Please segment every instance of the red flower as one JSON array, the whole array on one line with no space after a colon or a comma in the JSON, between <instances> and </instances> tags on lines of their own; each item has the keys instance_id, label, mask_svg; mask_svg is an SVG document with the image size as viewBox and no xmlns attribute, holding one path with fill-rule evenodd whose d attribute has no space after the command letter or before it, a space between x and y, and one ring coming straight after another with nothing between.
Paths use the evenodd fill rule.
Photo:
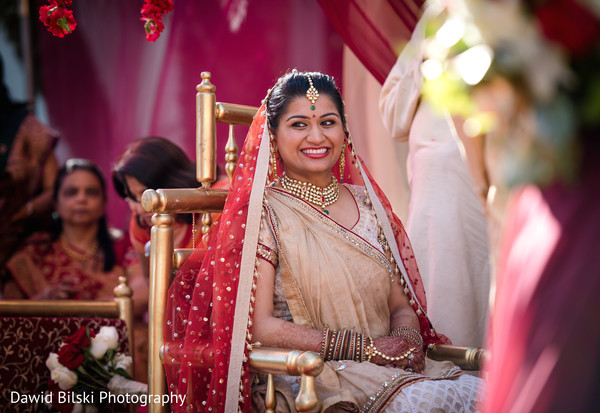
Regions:
<instances>
[{"instance_id":1,"label":"red flower","mask_svg":"<svg viewBox=\"0 0 600 413\"><path fill-rule=\"evenodd\" d=\"M145 22L144 26L146 34L146 40L153 42L159 37L165 26L162 20L162 16L173 9L173 4L172 0L145 0L145 3L141 10L142 17L141 20Z\"/></svg>"},{"instance_id":2,"label":"red flower","mask_svg":"<svg viewBox=\"0 0 600 413\"><path fill-rule=\"evenodd\" d=\"M146 33L146 40L153 42L159 37L164 28L164 23L162 22L162 18L156 20L152 19L147 19L144 26Z\"/></svg>"},{"instance_id":3,"label":"red flower","mask_svg":"<svg viewBox=\"0 0 600 413\"><path fill-rule=\"evenodd\" d=\"M78 368L82 364L85 359L82 349L74 344L66 343L59 348L58 355L58 359L59 363L69 369L73 370Z\"/></svg>"},{"instance_id":4,"label":"red flower","mask_svg":"<svg viewBox=\"0 0 600 413\"><path fill-rule=\"evenodd\" d=\"M153 4L161 9L164 14L168 13L169 12L173 9L173 1L171 0L144 0L149 4Z\"/></svg>"},{"instance_id":5,"label":"red flower","mask_svg":"<svg viewBox=\"0 0 600 413\"><path fill-rule=\"evenodd\" d=\"M561 45L570 53L575 56L580 56L584 54L594 46L598 40L600 33L600 23L590 10L586 9L578 0L547 0L539 5L536 10L536 15L538 19L543 33L550 40Z\"/></svg>"},{"instance_id":6,"label":"red flower","mask_svg":"<svg viewBox=\"0 0 600 413\"><path fill-rule=\"evenodd\" d=\"M40 7L40 19L52 34L61 38L70 33L75 29L76 23L71 10L66 9L66 6L70 6L72 0L57 0L52 2L47 6Z\"/></svg>"},{"instance_id":7,"label":"red flower","mask_svg":"<svg viewBox=\"0 0 600 413\"><path fill-rule=\"evenodd\" d=\"M85 326L81 326L75 333L65 339L64 343L68 344L72 344L82 348L86 348L90 346L90 341L87 334L87 330ZM95 332L89 329L90 337L95 337Z\"/></svg>"}]
</instances>

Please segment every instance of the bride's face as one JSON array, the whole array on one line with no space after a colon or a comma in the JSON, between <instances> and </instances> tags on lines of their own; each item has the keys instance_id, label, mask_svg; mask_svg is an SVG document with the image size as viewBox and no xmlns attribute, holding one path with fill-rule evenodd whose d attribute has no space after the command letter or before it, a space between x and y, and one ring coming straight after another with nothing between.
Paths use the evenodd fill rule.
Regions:
<instances>
[{"instance_id":1,"label":"bride's face","mask_svg":"<svg viewBox=\"0 0 600 413\"><path fill-rule=\"evenodd\" d=\"M340 157L345 135L340 115L332 99L327 95L321 95L315 103L315 110L311 109L311 104L306 97L300 96L293 98L288 105L286 112L282 114L275 136L278 150L282 160L285 172L290 177L298 180L310 182L319 186L326 186L331 180L330 176L331 170Z\"/></svg>"}]
</instances>

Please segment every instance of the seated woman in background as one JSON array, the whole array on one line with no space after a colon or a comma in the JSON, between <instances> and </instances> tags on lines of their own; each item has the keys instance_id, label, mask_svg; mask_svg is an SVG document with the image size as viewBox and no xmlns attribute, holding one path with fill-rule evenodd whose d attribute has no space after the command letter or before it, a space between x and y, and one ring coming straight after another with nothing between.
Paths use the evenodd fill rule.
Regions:
<instances>
[{"instance_id":1,"label":"seated woman in background","mask_svg":"<svg viewBox=\"0 0 600 413\"><path fill-rule=\"evenodd\" d=\"M53 191L56 219L54 232L38 232L29 237L21 249L14 254L6 265L11 277L4 285L3 298L60 299L76 299L89 300L114 298L113 290L118 284L118 276L126 276L134 294L134 309L139 315L147 305L147 284L141 275L141 268L127 237L108 228L105 214L106 192L103 176L97 166L84 159L70 159L58 172Z\"/></svg>"},{"instance_id":2,"label":"seated woman in background","mask_svg":"<svg viewBox=\"0 0 600 413\"><path fill-rule=\"evenodd\" d=\"M4 298L11 299L27 298L38 299L112 300L114 296L113 290L118 284L119 276L125 276L133 292L133 303L136 319L134 330L136 347L135 352L135 370L136 380L147 381L147 326L141 319L148 310L148 284L142 273L138 258L126 234L121 231L108 229L105 215L106 193L105 181L99 168L89 161L82 159L70 159L59 171L54 187L53 196L55 207L55 229L52 233L40 232L33 234L10 260L7 265L11 278L4 286Z\"/></svg>"},{"instance_id":3,"label":"seated woman in background","mask_svg":"<svg viewBox=\"0 0 600 413\"><path fill-rule=\"evenodd\" d=\"M146 244L150 239L151 219L153 214L149 214L144 211L140 203L142 194L146 189L191 188L200 187L196 177L196 164L189 159L182 149L167 139L160 137L147 137L135 141L129 145L113 169L112 176L114 186L119 196L127 201L132 213L129 230L131 241L137 252L142 264L144 276L148 277L149 271L149 260L145 252ZM175 219L174 228L174 248L191 248L199 243L202 235L199 229L193 237L192 214L178 214ZM220 183L214 186L220 187Z\"/></svg>"},{"instance_id":4,"label":"seated woman in background","mask_svg":"<svg viewBox=\"0 0 600 413\"><path fill-rule=\"evenodd\" d=\"M12 100L4 80L4 72L2 58L0 58L0 215L2 222L0 229L0 276L4 277L6 262L26 238L35 231L46 230L50 227L52 210L52 190L58 169L58 165L54 152L54 148L58 139L58 133L45 125L30 111L25 103L17 103Z\"/></svg>"},{"instance_id":5,"label":"seated woman in background","mask_svg":"<svg viewBox=\"0 0 600 413\"><path fill-rule=\"evenodd\" d=\"M348 133L343 100L332 78L321 73L292 72L280 77L255 117L243 147L225 208L211 241L199 274L189 270L196 266L194 254L186 261L170 288L165 338L169 348L183 348L182 354L201 353L206 347L215 361L208 366L195 366L185 358L180 365L166 369L172 391L186 396L184 406L172 405L173 411L251 411L264 409L265 386L249 372L248 357L252 345L319 352L327 363L317 380L317 392L323 404L321 411L464 412L474 411L482 380L466 374L450 362L436 362L425 357L429 345L449 340L435 331L426 313L425 293L408 237L386 198L356 154ZM294 411L294 398L300 379L292 377L290 381L276 377L277 411Z\"/></svg>"}]
</instances>

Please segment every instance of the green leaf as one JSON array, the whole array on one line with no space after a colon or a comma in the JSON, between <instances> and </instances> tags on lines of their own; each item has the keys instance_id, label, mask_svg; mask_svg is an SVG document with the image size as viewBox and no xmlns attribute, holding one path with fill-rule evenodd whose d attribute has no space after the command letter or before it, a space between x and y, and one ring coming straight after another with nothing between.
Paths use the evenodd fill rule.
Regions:
<instances>
[{"instance_id":1,"label":"green leaf","mask_svg":"<svg viewBox=\"0 0 600 413\"><path fill-rule=\"evenodd\" d=\"M63 17L57 20L57 22L58 26L66 32L71 33L71 29L66 18L64 17ZM87 326L86 329L87 331Z\"/></svg>"},{"instance_id":2,"label":"green leaf","mask_svg":"<svg viewBox=\"0 0 600 413\"><path fill-rule=\"evenodd\" d=\"M115 373L116 373L130 380L133 380L133 377L129 375L129 373L124 369L120 367L116 369L115 368Z\"/></svg>"}]
</instances>

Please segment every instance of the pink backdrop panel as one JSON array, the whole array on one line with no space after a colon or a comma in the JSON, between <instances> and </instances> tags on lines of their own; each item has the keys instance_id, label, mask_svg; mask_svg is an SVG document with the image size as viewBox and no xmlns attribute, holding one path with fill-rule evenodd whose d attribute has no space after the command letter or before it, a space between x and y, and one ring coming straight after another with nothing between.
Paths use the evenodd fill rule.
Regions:
<instances>
[{"instance_id":1,"label":"pink backdrop panel","mask_svg":"<svg viewBox=\"0 0 600 413\"><path fill-rule=\"evenodd\" d=\"M73 1L72 9L78 24L74 32L63 38L55 38L39 22L38 33L39 59L36 63L48 109L49 123L62 134L57 151L61 163L69 157L84 157L96 162L105 172L109 188L109 220L112 225L123 228L127 226L129 214L126 204L117 197L110 182L110 170L128 142L144 136L157 135L166 137L183 147L190 157L194 158L195 120L195 87L201 81L200 73L207 70L212 73L218 100L258 106L267 90L279 76L290 69L323 71L333 75L341 83L343 42L330 24L317 2L308 2L304 0L248 1L246 16L236 33L230 29L226 13L216 1L176 0L174 10L165 17L166 29L155 43L147 42L140 17L141 1L105 0L101 1ZM240 144L245 132L239 132ZM220 150L219 159L225 154Z\"/></svg>"}]
</instances>

